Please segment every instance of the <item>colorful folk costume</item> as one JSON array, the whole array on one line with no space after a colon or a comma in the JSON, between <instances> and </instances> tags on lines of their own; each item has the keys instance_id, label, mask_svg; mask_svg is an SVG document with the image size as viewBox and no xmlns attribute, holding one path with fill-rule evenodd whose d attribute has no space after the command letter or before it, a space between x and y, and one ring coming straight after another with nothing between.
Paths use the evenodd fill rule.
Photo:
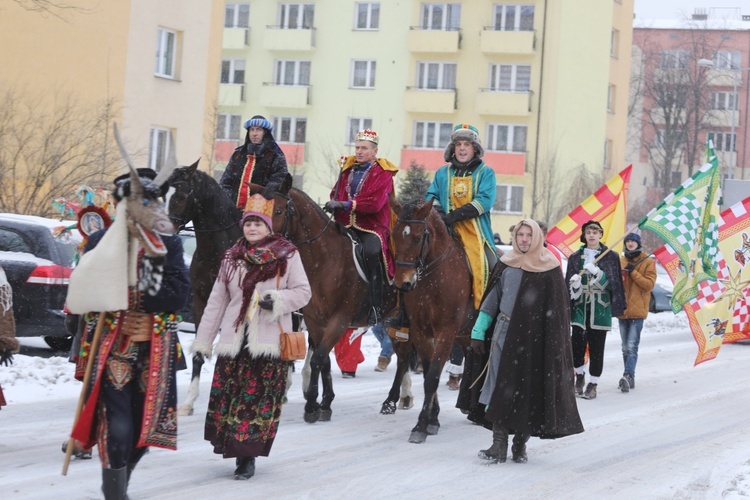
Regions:
<instances>
[{"instance_id":1,"label":"colorful folk costume","mask_svg":"<svg viewBox=\"0 0 750 500\"><path fill-rule=\"evenodd\" d=\"M481 160L484 153L476 127L465 124L458 124L451 133L451 141L444 153L444 160L450 163L438 169L426 195L426 200L435 200L436 209L440 212L446 224L454 233L466 251L473 277L473 292L475 309L479 307L491 271L497 259L490 217L496 194L496 180L494 170ZM460 140L467 140L473 143L475 152L474 156L466 162L460 162L455 155L455 143Z\"/></svg>"},{"instance_id":2,"label":"colorful folk costume","mask_svg":"<svg viewBox=\"0 0 750 500\"><path fill-rule=\"evenodd\" d=\"M255 194L251 198L240 225L255 217L266 223L270 235L252 245L245 237L237 241L225 254L192 346L192 354L209 357L216 352L217 358L205 422L205 439L213 445L214 453L237 459L236 479L249 479L254 473L256 456L268 456L277 433L286 386L289 363L280 359L280 328L291 332L292 313L306 305L311 296L311 289L296 247L281 235L270 233L273 202ZM220 329L218 344L212 346Z\"/></svg>"},{"instance_id":3,"label":"colorful folk costume","mask_svg":"<svg viewBox=\"0 0 750 500\"><path fill-rule=\"evenodd\" d=\"M273 137L273 124L261 116L257 115L245 121L244 126L248 131L243 145L237 148L232 155L220 180L220 185L239 209L244 210L250 193L249 183L266 186L262 194L265 198L270 199L284 180L288 171L285 156ZM265 130L261 142L256 144L251 141L249 128L260 127Z\"/></svg>"},{"instance_id":4,"label":"colorful folk costume","mask_svg":"<svg viewBox=\"0 0 750 500\"><path fill-rule=\"evenodd\" d=\"M72 434L86 449L97 443L103 470L103 491L106 498L125 498L131 471L151 446L176 450L177 428L176 385L175 371L178 354L176 311L186 307L190 285L180 237L174 234L167 236L173 228L158 197L165 195L166 183L159 186L151 169L140 169L129 179L121 177L115 180L117 205L115 222L109 228L90 235L79 264L71 276L67 305L73 314L85 314L86 333L81 352L83 360L95 355L89 393ZM153 219L131 219L128 203L153 213ZM100 344L96 352L90 352L94 332L103 316ZM135 236L129 225L139 234L148 235L143 241ZM130 185L136 182L143 183L136 189ZM102 316L96 311L106 311Z\"/></svg>"},{"instance_id":5,"label":"colorful folk costume","mask_svg":"<svg viewBox=\"0 0 750 500\"><path fill-rule=\"evenodd\" d=\"M472 333L472 351L489 352L486 375L478 402L486 407L485 419L492 423L493 446L479 453L480 458L498 462L506 462L509 433L513 435L512 459L516 462L527 462L526 443L530 436L553 439L584 432L571 386L573 381L573 364L569 331L569 313L565 283L557 259L544 247L542 231L534 220L525 219L515 226L512 238L513 249L503 255L494 269ZM525 253L520 248L515 235L524 228L530 228L530 245ZM468 386L464 382L462 391Z\"/></svg>"},{"instance_id":6,"label":"colorful folk costume","mask_svg":"<svg viewBox=\"0 0 750 500\"><path fill-rule=\"evenodd\" d=\"M15 324L13 308L13 299L11 286L8 281L4 270L0 266L0 365L9 366L13 361L13 355L19 351L20 345L15 336ZM0 385L0 407L7 405Z\"/></svg>"}]
</instances>

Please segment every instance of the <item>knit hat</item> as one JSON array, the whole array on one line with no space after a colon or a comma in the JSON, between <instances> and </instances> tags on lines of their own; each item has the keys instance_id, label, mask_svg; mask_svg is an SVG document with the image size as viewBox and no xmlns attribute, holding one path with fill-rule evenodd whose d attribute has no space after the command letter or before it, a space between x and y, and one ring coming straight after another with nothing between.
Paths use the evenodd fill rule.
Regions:
<instances>
[{"instance_id":1,"label":"knit hat","mask_svg":"<svg viewBox=\"0 0 750 500\"><path fill-rule=\"evenodd\" d=\"M261 194L257 193L248 198L242 218L240 222L240 228L244 227L245 221L251 217L256 217L262 220L268 226L269 230L273 231L273 227L271 218L273 213L274 203L274 199L266 200Z\"/></svg>"},{"instance_id":2,"label":"knit hat","mask_svg":"<svg viewBox=\"0 0 750 500\"><path fill-rule=\"evenodd\" d=\"M586 243L585 233L587 228L592 227L597 228L602 234L604 233L603 229L601 225L598 221L592 220L590 220L583 225L581 231L581 235L580 239L581 243Z\"/></svg>"},{"instance_id":3,"label":"knit hat","mask_svg":"<svg viewBox=\"0 0 750 500\"><path fill-rule=\"evenodd\" d=\"M478 129L471 125L464 123L455 126L451 134L449 143L444 152L444 160L449 163L455 152L455 142L459 140L466 140L472 142L475 152L475 157L480 158L484 155L484 150L480 141Z\"/></svg>"},{"instance_id":4,"label":"knit hat","mask_svg":"<svg viewBox=\"0 0 750 500\"><path fill-rule=\"evenodd\" d=\"M643 245L642 244L641 236L635 233L630 233L624 238L624 242L627 243L628 241L632 241L636 242L639 248Z\"/></svg>"},{"instance_id":5,"label":"knit hat","mask_svg":"<svg viewBox=\"0 0 750 500\"><path fill-rule=\"evenodd\" d=\"M265 129L272 134L274 128L273 124L264 117L260 115L256 115L251 118L245 121L244 128L248 129L248 131L250 127L261 127Z\"/></svg>"}]
</instances>

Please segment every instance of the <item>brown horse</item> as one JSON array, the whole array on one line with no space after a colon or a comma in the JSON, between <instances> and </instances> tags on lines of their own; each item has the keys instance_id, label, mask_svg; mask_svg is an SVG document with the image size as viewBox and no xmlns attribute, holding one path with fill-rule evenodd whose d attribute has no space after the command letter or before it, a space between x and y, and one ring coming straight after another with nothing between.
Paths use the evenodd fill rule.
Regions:
<instances>
[{"instance_id":1,"label":"brown horse","mask_svg":"<svg viewBox=\"0 0 750 500\"><path fill-rule=\"evenodd\" d=\"M395 285L404 292L404 302L411 322L410 339L423 359L425 399L416 426L412 429L409 442L422 444L429 435L437 434L440 425L438 420L439 406L437 395L441 372L458 334L463 345L468 345L470 329L476 314L473 305L472 280L465 252L459 243L452 238L436 212L432 210L432 201L420 204L410 203L403 207L391 196L390 204L398 219L392 233L392 238L396 268L394 277ZM399 352L397 373L404 373L409 357L401 355L402 346L396 345Z\"/></svg>"}]
</instances>

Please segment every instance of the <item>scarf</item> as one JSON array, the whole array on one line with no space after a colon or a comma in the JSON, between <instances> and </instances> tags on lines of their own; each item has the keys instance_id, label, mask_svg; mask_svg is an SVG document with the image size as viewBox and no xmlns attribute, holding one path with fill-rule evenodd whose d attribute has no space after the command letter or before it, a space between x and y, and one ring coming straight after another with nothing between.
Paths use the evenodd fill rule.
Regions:
<instances>
[{"instance_id":1,"label":"scarf","mask_svg":"<svg viewBox=\"0 0 750 500\"><path fill-rule=\"evenodd\" d=\"M245 275L241 275L239 285L243 294L243 298L240 313L234 324L235 329L239 327L243 321L256 288L257 283L271 279L275 276L285 274L287 267L287 259L297 250L295 245L280 234L273 234L253 245L243 238L239 239L224 255L219 278L224 280L227 286L239 270L245 270Z\"/></svg>"},{"instance_id":2,"label":"scarf","mask_svg":"<svg viewBox=\"0 0 750 500\"><path fill-rule=\"evenodd\" d=\"M560 266L560 264L552 252L544 247L544 238L541 230L538 224L532 219L524 219L515 225L511 238L513 249L501 256L500 260L510 267L515 267L530 272L545 272ZM532 240L529 250L525 253L521 252L516 241L516 234L523 224L532 229Z\"/></svg>"}]
</instances>

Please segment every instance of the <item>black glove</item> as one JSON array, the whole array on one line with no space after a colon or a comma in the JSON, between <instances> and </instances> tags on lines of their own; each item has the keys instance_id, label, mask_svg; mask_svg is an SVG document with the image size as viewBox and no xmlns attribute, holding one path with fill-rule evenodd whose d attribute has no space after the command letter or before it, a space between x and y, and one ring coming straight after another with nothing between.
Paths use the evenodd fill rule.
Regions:
<instances>
[{"instance_id":1,"label":"black glove","mask_svg":"<svg viewBox=\"0 0 750 500\"><path fill-rule=\"evenodd\" d=\"M636 266L632 263L630 263L626 265L624 269L626 271L629 273L633 271L635 267Z\"/></svg>"},{"instance_id":2,"label":"black glove","mask_svg":"<svg viewBox=\"0 0 750 500\"><path fill-rule=\"evenodd\" d=\"M263 299L258 302L258 304L261 309L268 310L272 310L273 308L274 302L273 297L272 299L270 295L266 295Z\"/></svg>"},{"instance_id":3,"label":"black glove","mask_svg":"<svg viewBox=\"0 0 750 500\"><path fill-rule=\"evenodd\" d=\"M13 362L13 355L11 350L9 349L2 351L0 354L0 365L10 366Z\"/></svg>"},{"instance_id":4,"label":"black glove","mask_svg":"<svg viewBox=\"0 0 750 500\"><path fill-rule=\"evenodd\" d=\"M486 352L485 346L485 342L480 340L472 339L470 343L470 346L473 351L483 356Z\"/></svg>"},{"instance_id":5,"label":"black glove","mask_svg":"<svg viewBox=\"0 0 750 500\"><path fill-rule=\"evenodd\" d=\"M477 217L479 214L478 210L472 204L468 204L461 207L446 214L443 220L446 226L450 226L456 222L467 219Z\"/></svg>"},{"instance_id":6,"label":"black glove","mask_svg":"<svg viewBox=\"0 0 750 500\"><path fill-rule=\"evenodd\" d=\"M261 194L265 199L269 200L273 199L276 192L279 186L277 183L268 183L262 191Z\"/></svg>"},{"instance_id":7,"label":"black glove","mask_svg":"<svg viewBox=\"0 0 750 500\"><path fill-rule=\"evenodd\" d=\"M326 212L333 213L338 210L344 210L348 202L331 200L325 204L324 209Z\"/></svg>"},{"instance_id":8,"label":"black glove","mask_svg":"<svg viewBox=\"0 0 750 500\"><path fill-rule=\"evenodd\" d=\"M201 353L194 353L192 358L193 360L193 364L203 364L205 360L205 356Z\"/></svg>"}]
</instances>

